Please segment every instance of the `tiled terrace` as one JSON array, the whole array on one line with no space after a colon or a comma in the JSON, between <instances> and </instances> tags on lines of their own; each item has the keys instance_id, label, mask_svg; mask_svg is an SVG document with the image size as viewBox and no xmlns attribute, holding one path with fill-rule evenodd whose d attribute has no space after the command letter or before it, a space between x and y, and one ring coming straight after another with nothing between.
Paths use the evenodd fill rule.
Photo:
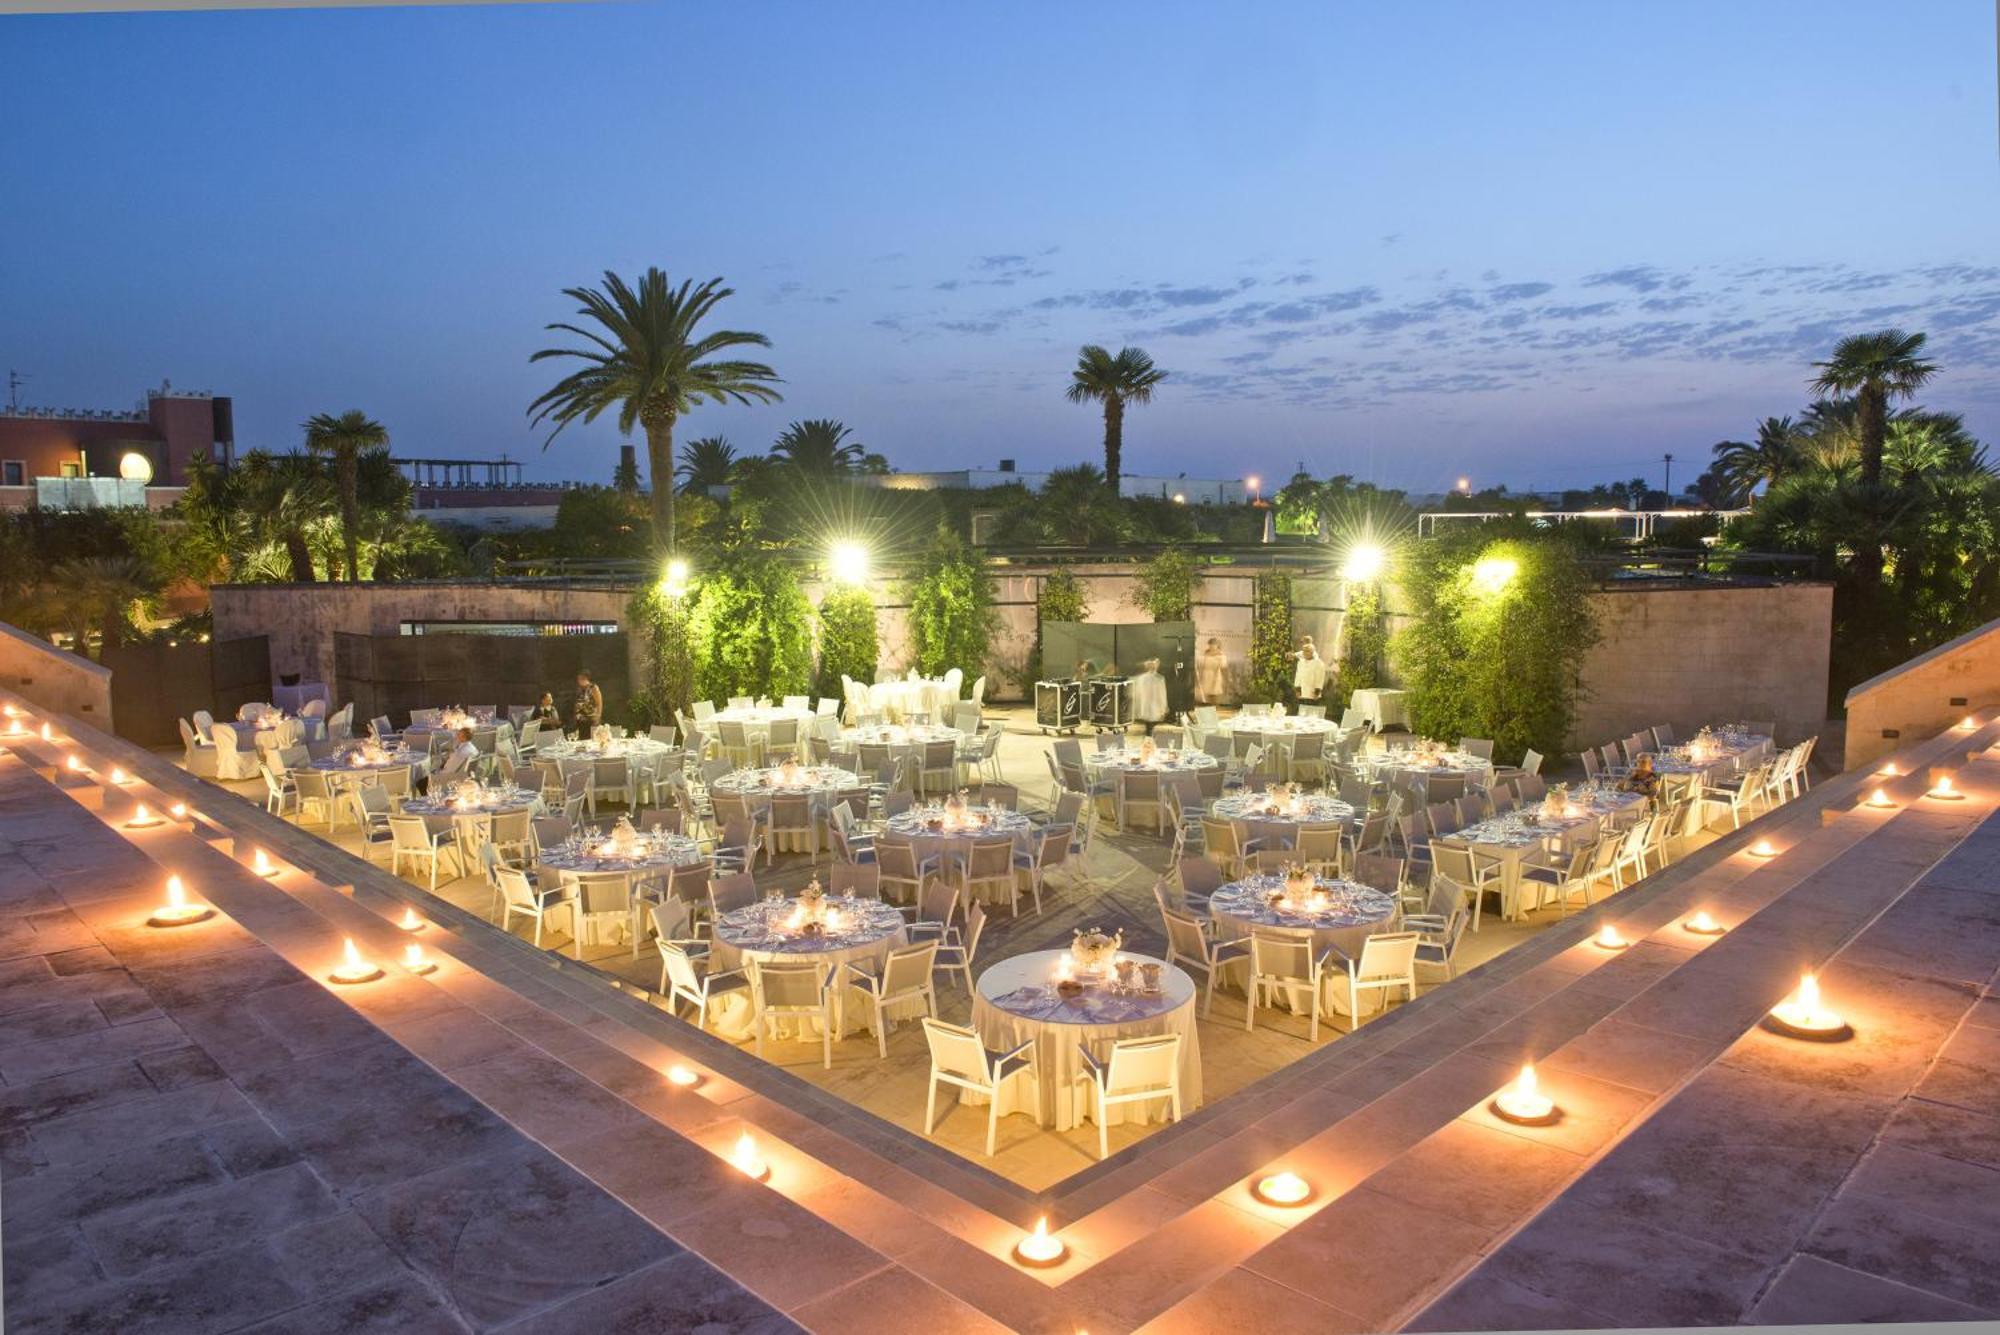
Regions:
<instances>
[{"instance_id":1,"label":"tiled terrace","mask_svg":"<svg viewBox=\"0 0 2000 1335\"><path fill-rule=\"evenodd\" d=\"M201 1249L212 1229L164 1229L146 1303L172 1303L201 1265L224 1265L233 1284L198 1328L228 1328L344 1292L339 1267L295 1263L279 1242L351 1216L382 1244L365 1280L403 1288L421 1318L491 1327L567 1298L550 1327L675 1325L644 1277L703 1262L810 1329L1209 1330L1255 1316L1266 1329L1496 1328L1995 1314L2000 1302L1986 1259L1999 1252L2000 1026L1992 984L1999 963L2000 761L1985 755L2000 729L1992 722L1906 747L1890 811L1857 806L1861 776L1839 780L1432 993L1050 1190L1026 1190L660 1015L651 1007L129 747L78 731L78 749L141 774L146 793L49 785L58 749L33 743L0 762L9 872L10 950L34 945L23 1010L88 998L110 1038L40 1035L0 1052L5 1094L106 1066L141 1099L164 1099L150 1045L202 1055L267 1125L293 1139L332 1206L271 1209L240 1253ZM138 1167L144 1198L123 1206L118 1153L99 1166L103 1195L52 1191L43 1261L19 1265L37 1175L63 1169L34 1129L10 1132L4 1169L10 1317L101 1309L106 1329L151 1307L118 1308L117 1231L86 1221L232 1187L223 1150L201 1147L213 1177L185 1184ZM318 982L347 934L387 961L403 941L390 921L409 902L429 912L440 973L332 992ZM1784 1041L1756 1024L1812 964L1858 1034L1841 1046ZM211 952L132 926L171 868L221 908ZM570 1210L632 1249L594 1245L577 1263L611 1281L580 1295L531 1242ZM1504 1126L1483 1109L1527 1056L1568 1115L1543 1130ZM131 801L188 795L204 813L197 825L104 839ZM1043 1212L1073 1249L1061 1267L1029 1273L1006 1259L1014 1239ZM1318 1191L1307 1208L1283 1212L1254 1202L1245 1183L1280 1165L1306 1174ZM769 1186L750 1184L717 1157L752 1127L774 1168ZM122 980L107 1010L65 957L78 950ZM538 1167L464 1186L453 1167L512 1154ZM742 1297L716 1291L716 1330L774 1319ZM694 1092L670 1089L657 1073L669 1058L694 1062L709 1078ZM428 1096L460 1110L442 1131L398 1111ZM1953 768L1966 801L1926 800L1930 766ZM1719 939L1690 936L1677 924L1705 907L1732 929ZM233 863L266 846L287 869L266 883ZM1638 944L1612 955L1587 940L1609 918ZM447 1245L451 1218L490 1228L487 1246ZM45 1125L68 1115L58 1086L26 1115ZM429 1187L424 1206L398 1215L380 1202ZM62 861L92 843L115 850L78 869ZM1783 850L1766 862L1740 851L1761 835ZM281 1301L252 1292L258 1274L288 1286Z\"/></svg>"}]
</instances>

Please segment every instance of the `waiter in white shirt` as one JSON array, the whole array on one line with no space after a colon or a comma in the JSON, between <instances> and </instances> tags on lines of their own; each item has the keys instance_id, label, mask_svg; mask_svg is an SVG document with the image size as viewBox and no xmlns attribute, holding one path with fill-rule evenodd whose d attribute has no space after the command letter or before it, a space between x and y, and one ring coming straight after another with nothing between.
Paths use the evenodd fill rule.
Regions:
<instances>
[{"instance_id":1,"label":"waiter in white shirt","mask_svg":"<svg viewBox=\"0 0 2000 1335\"><path fill-rule=\"evenodd\" d=\"M480 753L473 742L474 730L470 727L463 727L458 731L459 742L449 755L438 774L443 778L469 777L473 765Z\"/></svg>"},{"instance_id":2,"label":"waiter in white shirt","mask_svg":"<svg viewBox=\"0 0 2000 1335\"><path fill-rule=\"evenodd\" d=\"M1318 701L1327 682L1328 672L1326 661L1321 659L1311 636L1303 638L1301 649L1295 655L1297 662L1294 678L1295 691L1301 701Z\"/></svg>"}]
</instances>

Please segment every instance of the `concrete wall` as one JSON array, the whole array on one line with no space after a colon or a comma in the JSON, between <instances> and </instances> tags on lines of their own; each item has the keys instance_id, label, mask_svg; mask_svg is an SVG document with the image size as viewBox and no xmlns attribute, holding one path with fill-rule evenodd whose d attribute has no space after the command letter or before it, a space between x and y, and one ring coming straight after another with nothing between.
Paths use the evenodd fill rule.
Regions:
<instances>
[{"instance_id":1,"label":"concrete wall","mask_svg":"<svg viewBox=\"0 0 2000 1335\"><path fill-rule=\"evenodd\" d=\"M1602 638L1583 663L1572 745L1596 745L1623 737L1640 727L1669 722L1683 737L1700 725L1748 719L1774 721L1787 744L1819 731L1824 719L1829 668L1832 592L1830 584L1787 584L1762 587L1614 589L1591 594Z\"/></svg>"},{"instance_id":2,"label":"concrete wall","mask_svg":"<svg viewBox=\"0 0 2000 1335\"><path fill-rule=\"evenodd\" d=\"M1847 719L1844 767L1850 770L1868 765L1917 739L1944 731L1972 711L2000 703L2000 620L1996 620L1852 688L1846 698Z\"/></svg>"},{"instance_id":3,"label":"concrete wall","mask_svg":"<svg viewBox=\"0 0 2000 1335\"><path fill-rule=\"evenodd\" d=\"M1774 719L1789 740L1815 731L1824 718L1832 592L1827 586L1788 584L1745 588L1640 588L1593 593L1605 639L1585 662L1575 743L1596 744L1663 721L1683 730L1738 718ZM294 671L333 685L333 632L393 634L404 620L621 621L628 591L610 587L543 587L467 582L400 585L229 585L212 589L217 638L261 633L270 637L273 676ZM998 628L986 666L989 700L1020 699L1017 679L1034 646L1041 567L1009 566L996 571ZM1233 686L1240 693L1250 648L1254 568L1219 567L1198 582L1192 618L1200 640L1219 638L1232 667ZM1295 573L1294 609L1296 633L1311 635L1329 657L1338 654L1346 597L1343 580ZM882 669L901 672L915 663L905 583L880 578L874 582ZM1148 618L1130 603L1135 577L1131 566L1081 566L1076 569L1088 597L1087 620L1136 623ZM1388 591L1391 632L1408 622L1394 589ZM806 595L816 603L822 589L808 581ZM642 679L642 665L633 662L634 681Z\"/></svg>"},{"instance_id":4,"label":"concrete wall","mask_svg":"<svg viewBox=\"0 0 2000 1335\"><path fill-rule=\"evenodd\" d=\"M0 621L0 686L13 690L39 708L69 715L108 732L112 730L111 673L99 664L60 649L9 624Z\"/></svg>"}]
</instances>

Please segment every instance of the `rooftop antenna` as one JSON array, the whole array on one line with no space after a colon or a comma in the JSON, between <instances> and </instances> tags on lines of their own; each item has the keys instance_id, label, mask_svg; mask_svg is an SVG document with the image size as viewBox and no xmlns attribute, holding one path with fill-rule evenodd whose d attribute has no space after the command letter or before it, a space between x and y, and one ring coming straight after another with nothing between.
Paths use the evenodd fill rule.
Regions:
<instances>
[{"instance_id":1,"label":"rooftop antenna","mask_svg":"<svg viewBox=\"0 0 2000 1335\"><path fill-rule=\"evenodd\" d=\"M22 383L29 378L21 375L18 371L10 369L8 376L8 387L9 391L8 408L9 415L18 415L19 405L18 391Z\"/></svg>"}]
</instances>

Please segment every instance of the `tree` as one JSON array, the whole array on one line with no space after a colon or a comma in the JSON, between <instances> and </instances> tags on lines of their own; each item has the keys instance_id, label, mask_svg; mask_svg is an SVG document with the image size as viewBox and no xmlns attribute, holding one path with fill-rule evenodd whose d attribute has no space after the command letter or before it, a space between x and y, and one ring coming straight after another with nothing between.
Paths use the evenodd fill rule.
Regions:
<instances>
[{"instance_id":1,"label":"tree","mask_svg":"<svg viewBox=\"0 0 2000 1335\"><path fill-rule=\"evenodd\" d=\"M712 574L703 575L688 612L688 636L692 653L696 697L717 700L738 694L781 696L807 692L813 672L811 607L791 566L769 556L744 555Z\"/></svg>"},{"instance_id":2,"label":"tree","mask_svg":"<svg viewBox=\"0 0 2000 1335\"><path fill-rule=\"evenodd\" d=\"M709 436L690 441L681 448L679 466L676 471L682 493L707 493L710 489L728 486L732 482L738 461L734 448L722 436Z\"/></svg>"},{"instance_id":3,"label":"tree","mask_svg":"<svg viewBox=\"0 0 2000 1335\"><path fill-rule=\"evenodd\" d=\"M1124 516L1121 502L1115 492L1106 489L1104 476L1091 464L1079 464L1051 471L1039 492L1038 519L1046 541L1084 547L1121 538Z\"/></svg>"},{"instance_id":4,"label":"tree","mask_svg":"<svg viewBox=\"0 0 2000 1335\"><path fill-rule=\"evenodd\" d=\"M1083 345L1065 396L1073 403L1100 402L1104 419L1104 477L1111 494L1119 494L1122 457L1122 428L1126 405L1150 403L1154 388L1167 376L1141 348L1123 347L1115 356L1099 345Z\"/></svg>"},{"instance_id":5,"label":"tree","mask_svg":"<svg viewBox=\"0 0 2000 1335\"><path fill-rule=\"evenodd\" d=\"M1799 431L1790 417L1768 417L1758 427L1754 442L1724 441L1716 444L1712 451L1717 482L1731 494L1748 500L1760 484L1768 488L1800 464Z\"/></svg>"},{"instance_id":6,"label":"tree","mask_svg":"<svg viewBox=\"0 0 2000 1335\"><path fill-rule=\"evenodd\" d=\"M791 422L779 436L769 452L771 458L809 475L822 478L861 471L869 452L858 441L850 440L851 429L835 419L808 419Z\"/></svg>"},{"instance_id":7,"label":"tree","mask_svg":"<svg viewBox=\"0 0 2000 1335\"><path fill-rule=\"evenodd\" d=\"M303 424L307 449L311 454L332 459L334 466L347 578L351 583L359 579L359 527L358 473L361 454L385 450L390 441L386 428L356 409L337 415L317 414Z\"/></svg>"},{"instance_id":8,"label":"tree","mask_svg":"<svg viewBox=\"0 0 2000 1335\"><path fill-rule=\"evenodd\" d=\"M819 663L815 689L820 698L844 699L842 676L861 682L873 682L879 658L879 644L875 602L866 588L852 587L832 590L823 597L819 607Z\"/></svg>"},{"instance_id":9,"label":"tree","mask_svg":"<svg viewBox=\"0 0 2000 1335\"><path fill-rule=\"evenodd\" d=\"M1887 430L1887 405L1892 398L1909 398L1932 379L1939 368L1921 357L1927 335L1890 329L1874 333L1850 336L1837 343L1829 361L1814 363L1820 373L1810 384L1817 393L1853 396L1856 406L1861 479L1870 488L1880 483Z\"/></svg>"},{"instance_id":10,"label":"tree","mask_svg":"<svg viewBox=\"0 0 2000 1335\"><path fill-rule=\"evenodd\" d=\"M1249 692L1259 701L1276 702L1289 699L1294 683L1293 595L1291 574L1283 570L1272 570L1257 575L1253 584L1252 633L1249 668Z\"/></svg>"},{"instance_id":11,"label":"tree","mask_svg":"<svg viewBox=\"0 0 2000 1335\"><path fill-rule=\"evenodd\" d=\"M579 315L596 325L595 329L561 321L545 327L587 339L591 348L544 348L529 359L574 358L585 363L530 404L531 421L555 423L544 448L572 421L589 422L615 408L620 432L628 436L636 424L646 437L654 538L658 549L669 554L676 549L673 432L677 419L702 402L771 402L779 400L777 373L763 363L717 356L736 347L770 347L769 339L755 332L724 330L697 336L697 326L733 291L714 278L696 287L690 280L671 288L666 274L654 266L642 276L636 290L612 271L605 271L602 289L566 288L563 294L579 303Z\"/></svg>"},{"instance_id":12,"label":"tree","mask_svg":"<svg viewBox=\"0 0 2000 1335\"><path fill-rule=\"evenodd\" d=\"M993 580L978 553L957 533L942 527L921 556L909 601L909 618L916 649L918 669L933 677L955 667L974 675L983 671L989 643L997 620Z\"/></svg>"},{"instance_id":13,"label":"tree","mask_svg":"<svg viewBox=\"0 0 2000 1335\"><path fill-rule=\"evenodd\" d=\"M83 650L90 628L99 631L99 656L120 646L133 604L158 594L159 589L142 562L131 556L98 556L71 559L54 568L52 574L63 592L63 601L70 613L71 627L79 652Z\"/></svg>"},{"instance_id":14,"label":"tree","mask_svg":"<svg viewBox=\"0 0 2000 1335\"><path fill-rule=\"evenodd\" d=\"M1156 623L1190 620L1197 569L1195 561L1187 552L1178 548L1169 548L1141 567L1136 576L1129 600L1132 605L1146 611Z\"/></svg>"}]
</instances>

